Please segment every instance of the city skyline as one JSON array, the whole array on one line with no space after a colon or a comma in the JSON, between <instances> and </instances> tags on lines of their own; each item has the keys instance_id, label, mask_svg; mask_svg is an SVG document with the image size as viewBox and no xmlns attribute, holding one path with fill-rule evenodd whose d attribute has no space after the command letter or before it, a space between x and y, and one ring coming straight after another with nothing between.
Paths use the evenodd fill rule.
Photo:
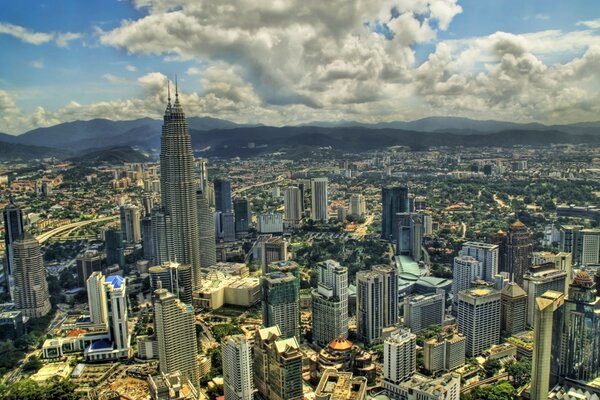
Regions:
<instances>
[{"instance_id":1,"label":"city skyline","mask_svg":"<svg viewBox=\"0 0 600 400\"><path fill-rule=\"evenodd\" d=\"M427 2L353 2L316 4L293 1L259 5L250 10L241 2L230 0L222 7L184 2L169 4L156 0L105 3L101 6L65 0L52 5L23 2L5 4L0 24L0 51L6 61L0 68L0 119L5 133L14 134L67 121L106 118L118 120L161 116L167 81L178 75L187 88L181 95L189 115L215 117L243 123L260 123L277 126L318 121L357 121L366 123L411 120L436 115L529 122L564 123L598 120L598 55L600 51L600 5L585 1L541 3L529 0L516 5L506 0L485 4L472 0L438 0ZM238 13L249 17L237 18Z\"/></svg>"}]
</instances>

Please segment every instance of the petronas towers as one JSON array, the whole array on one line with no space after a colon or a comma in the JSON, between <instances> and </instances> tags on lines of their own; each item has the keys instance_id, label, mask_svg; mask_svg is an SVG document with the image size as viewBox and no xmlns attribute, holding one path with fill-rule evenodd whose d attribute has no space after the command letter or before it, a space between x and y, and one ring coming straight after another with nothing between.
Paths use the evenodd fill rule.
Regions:
<instances>
[{"instance_id":1,"label":"petronas towers","mask_svg":"<svg viewBox=\"0 0 600 400\"><path fill-rule=\"evenodd\" d=\"M161 189L162 211L167 218L168 227L164 231L164 237L162 253L159 261L174 261L192 265L193 290L198 289L200 282L200 271L201 247L198 222L198 214L196 194L197 182L194 172L194 158L192 149L191 138L185 116L176 89L175 102L171 105L170 95L164 116L164 123L162 129L160 163L161 174L160 183Z\"/></svg>"}]
</instances>

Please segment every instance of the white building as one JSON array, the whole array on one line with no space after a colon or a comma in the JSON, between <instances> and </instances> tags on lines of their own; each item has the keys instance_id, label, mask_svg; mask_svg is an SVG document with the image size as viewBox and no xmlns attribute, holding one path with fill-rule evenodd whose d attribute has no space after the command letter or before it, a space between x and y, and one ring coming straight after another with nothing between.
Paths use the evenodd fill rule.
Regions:
<instances>
[{"instance_id":1,"label":"white building","mask_svg":"<svg viewBox=\"0 0 600 400\"><path fill-rule=\"evenodd\" d=\"M312 310L313 342L320 346L325 346L337 337L342 336L346 338L348 335L348 273L347 268L343 267L337 262L333 260L327 260L318 264L318 287L312 291Z\"/></svg>"},{"instance_id":2,"label":"white building","mask_svg":"<svg viewBox=\"0 0 600 400\"><path fill-rule=\"evenodd\" d=\"M252 362L251 342L243 335L236 335L224 338L221 346L225 400L252 400L254 392Z\"/></svg>"},{"instance_id":3,"label":"white building","mask_svg":"<svg viewBox=\"0 0 600 400\"><path fill-rule=\"evenodd\" d=\"M482 274L482 263L472 256L460 255L454 258L453 271L452 291L453 297L454 309L456 309L458 301L458 293L463 290L470 288L473 281L481 278Z\"/></svg>"},{"instance_id":4,"label":"white building","mask_svg":"<svg viewBox=\"0 0 600 400\"><path fill-rule=\"evenodd\" d=\"M384 379L382 385L389 397L396 398L393 394L398 393L400 383L408 380L412 377L416 370L416 336L407 329L399 329L391 334L389 338L384 341Z\"/></svg>"},{"instance_id":5,"label":"white building","mask_svg":"<svg viewBox=\"0 0 600 400\"><path fill-rule=\"evenodd\" d=\"M499 252L499 245L479 242L465 242L463 245L458 255L466 256L470 256L478 260L482 264L481 277L483 280L490 282L494 281L494 277L498 274Z\"/></svg>"},{"instance_id":6,"label":"white building","mask_svg":"<svg viewBox=\"0 0 600 400\"><path fill-rule=\"evenodd\" d=\"M96 271L91 274L87 281L87 288L88 302L91 322L93 325L97 325L107 327L108 320L107 301L106 293L104 285L104 277L102 273Z\"/></svg>"},{"instance_id":7,"label":"white building","mask_svg":"<svg viewBox=\"0 0 600 400\"><path fill-rule=\"evenodd\" d=\"M501 293L493 288L487 287L477 287L460 291L458 297L458 310L457 314L458 330L467 338L466 355L470 357L478 356L491 346L499 343L500 339L501 307Z\"/></svg>"},{"instance_id":8,"label":"white building","mask_svg":"<svg viewBox=\"0 0 600 400\"><path fill-rule=\"evenodd\" d=\"M264 213L257 216L257 228L258 232L262 234L275 233L283 233L283 215L278 213Z\"/></svg>"}]
</instances>

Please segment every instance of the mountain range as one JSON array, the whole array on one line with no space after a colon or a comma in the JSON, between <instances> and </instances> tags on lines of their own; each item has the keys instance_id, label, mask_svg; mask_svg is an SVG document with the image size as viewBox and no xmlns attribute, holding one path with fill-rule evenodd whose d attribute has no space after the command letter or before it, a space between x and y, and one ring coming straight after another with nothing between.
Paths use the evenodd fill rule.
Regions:
<instances>
[{"instance_id":1,"label":"mountain range","mask_svg":"<svg viewBox=\"0 0 600 400\"><path fill-rule=\"evenodd\" d=\"M548 126L537 123L523 124L490 120L485 121L454 117L431 117L409 122L402 121L368 124L348 121L330 122L318 122L293 126L274 127L259 125L245 125L209 117L190 117L188 121L194 150L207 156L251 156L273 151L293 151L318 147L330 147L342 151L372 150L401 144L413 148L426 148L430 146L489 146L544 145L564 143L577 144L581 143L600 144L600 122L593 122ZM0 133L0 161L54 157L89 162L93 160L108 162L138 162L149 156L143 150L159 149L162 121L147 118L128 121L114 121L103 119L70 122L32 130L17 136ZM142 151L138 152L126 151L132 147Z\"/></svg>"}]
</instances>

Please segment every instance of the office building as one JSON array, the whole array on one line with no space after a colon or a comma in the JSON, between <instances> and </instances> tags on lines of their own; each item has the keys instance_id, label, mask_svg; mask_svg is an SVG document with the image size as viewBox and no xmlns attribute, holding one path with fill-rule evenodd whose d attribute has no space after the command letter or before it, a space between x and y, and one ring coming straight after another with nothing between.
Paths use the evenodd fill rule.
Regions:
<instances>
[{"instance_id":1,"label":"office building","mask_svg":"<svg viewBox=\"0 0 600 400\"><path fill-rule=\"evenodd\" d=\"M532 243L530 231L521 221L518 220L512 224L508 232L506 248L507 254L507 271L511 275L514 282L523 287L523 277L531 265L532 257Z\"/></svg>"},{"instance_id":2,"label":"office building","mask_svg":"<svg viewBox=\"0 0 600 400\"><path fill-rule=\"evenodd\" d=\"M259 236L255 245L255 252L253 255L255 259L259 260L263 271L263 275L267 272L266 269L269 264L273 262L286 261L288 257L287 248L288 242L284 239L280 237L274 237L270 235L263 235Z\"/></svg>"},{"instance_id":3,"label":"office building","mask_svg":"<svg viewBox=\"0 0 600 400\"><path fill-rule=\"evenodd\" d=\"M551 384L556 384L554 371L558 368L559 363L560 345L560 327L562 324L562 310L564 302L564 293L553 291L547 291L535 299L534 332L535 337L533 347L530 400L547 400Z\"/></svg>"},{"instance_id":4,"label":"office building","mask_svg":"<svg viewBox=\"0 0 600 400\"><path fill-rule=\"evenodd\" d=\"M527 313L527 293L514 282L509 282L501 289L501 335L504 337L509 337L521 332L525 331L526 327Z\"/></svg>"},{"instance_id":5,"label":"office building","mask_svg":"<svg viewBox=\"0 0 600 400\"><path fill-rule=\"evenodd\" d=\"M250 224L250 217L251 215L248 200L243 198L239 198L234 200L233 204L235 219L235 234L236 238L242 238L248 235Z\"/></svg>"},{"instance_id":6,"label":"office building","mask_svg":"<svg viewBox=\"0 0 600 400\"><path fill-rule=\"evenodd\" d=\"M391 336L384 341L384 379L381 385L388 395L393 398L393 393L397 393L399 384L410 379L416 371L416 336L407 329L400 329L391 333Z\"/></svg>"},{"instance_id":7,"label":"office building","mask_svg":"<svg viewBox=\"0 0 600 400\"><path fill-rule=\"evenodd\" d=\"M480 278L488 282L493 282L495 277L499 271L499 246L495 244L491 244L479 242L465 242L459 252L459 255L464 256L470 256L481 262L481 273Z\"/></svg>"},{"instance_id":8,"label":"office building","mask_svg":"<svg viewBox=\"0 0 600 400\"><path fill-rule=\"evenodd\" d=\"M450 326L445 328L442 332L435 337L425 341L423 347L423 361L424 367L429 373L434 374L441 371L451 371L465 365L466 340L465 336L457 332L456 326Z\"/></svg>"},{"instance_id":9,"label":"office building","mask_svg":"<svg viewBox=\"0 0 600 400\"><path fill-rule=\"evenodd\" d=\"M215 211L225 212L232 211L231 183L228 179L222 178L216 178L213 182L214 189L215 203Z\"/></svg>"},{"instance_id":10,"label":"office building","mask_svg":"<svg viewBox=\"0 0 600 400\"><path fill-rule=\"evenodd\" d=\"M312 290L312 334L313 342L319 346L325 346L335 339L341 336L345 338L348 336L348 273L347 268L343 267L337 262L333 260L328 260L319 263L317 267L318 279L318 288Z\"/></svg>"},{"instance_id":11,"label":"office building","mask_svg":"<svg viewBox=\"0 0 600 400\"><path fill-rule=\"evenodd\" d=\"M191 305L187 305L182 302L173 294L164 289L159 289L154 292L154 320L159 352L159 368L161 373L167 373L180 372L183 378L191 381L194 386L199 385L199 367L197 361L198 353L194 311Z\"/></svg>"},{"instance_id":12,"label":"office building","mask_svg":"<svg viewBox=\"0 0 600 400\"><path fill-rule=\"evenodd\" d=\"M163 208L157 207L151 211L151 224L153 253L153 257L151 261L155 264L159 264L171 260L171 256L172 250L168 240L172 235L172 224L170 215L167 214Z\"/></svg>"},{"instance_id":13,"label":"office building","mask_svg":"<svg viewBox=\"0 0 600 400\"><path fill-rule=\"evenodd\" d=\"M255 387L262 398L272 400L303 400L302 362L302 357L296 337L286 339L282 338L281 332L277 326L273 326L257 330L253 347L253 370Z\"/></svg>"},{"instance_id":14,"label":"office building","mask_svg":"<svg viewBox=\"0 0 600 400\"><path fill-rule=\"evenodd\" d=\"M13 298L16 308L21 311L25 317L38 318L42 317L48 314L51 307L43 259L38 241L26 231L21 237L11 243L13 252L12 261L14 284Z\"/></svg>"},{"instance_id":15,"label":"office building","mask_svg":"<svg viewBox=\"0 0 600 400\"><path fill-rule=\"evenodd\" d=\"M417 333L421 330L429 327L433 325L440 325L444 322L445 304L445 291L439 291L442 293L420 295L421 294L404 297L404 325L410 328L411 332Z\"/></svg>"},{"instance_id":16,"label":"office building","mask_svg":"<svg viewBox=\"0 0 600 400\"><path fill-rule=\"evenodd\" d=\"M193 266L192 267L193 289L199 288L200 282L200 247L196 190L197 184L194 167L194 159L188 127L184 112L179 101L177 89L176 90L175 102L172 107L169 98L164 117L161 140L160 164L161 178L160 176L162 206L165 214L171 218L167 221L170 226L166 229L169 252L167 259L159 261L175 261Z\"/></svg>"},{"instance_id":17,"label":"office building","mask_svg":"<svg viewBox=\"0 0 600 400\"><path fill-rule=\"evenodd\" d=\"M525 275L523 281L523 288L527 295L527 326L533 327L536 298L548 291L555 291L564 293L566 276L567 276L566 272L553 268L552 264L535 269L530 269Z\"/></svg>"},{"instance_id":18,"label":"office building","mask_svg":"<svg viewBox=\"0 0 600 400\"><path fill-rule=\"evenodd\" d=\"M108 305L105 286L104 287L105 278L101 271L95 271L90 275L86 281L87 294L88 298L88 302L91 324L97 326L102 326L106 328L108 323Z\"/></svg>"},{"instance_id":19,"label":"office building","mask_svg":"<svg viewBox=\"0 0 600 400\"><path fill-rule=\"evenodd\" d=\"M78 284L78 287L85 287L87 280L93 272L98 271L102 271L103 257L98 251L94 250L89 250L77 256L76 261L76 268Z\"/></svg>"},{"instance_id":20,"label":"office building","mask_svg":"<svg viewBox=\"0 0 600 400\"><path fill-rule=\"evenodd\" d=\"M215 228L215 222L213 216L213 212L211 209L205 192L198 190L196 194L198 217L199 236L200 244L200 265L203 269L216 264L216 251Z\"/></svg>"},{"instance_id":21,"label":"office building","mask_svg":"<svg viewBox=\"0 0 600 400\"><path fill-rule=\"evenodd\" d=\"M328 180L325 176L320 178L315 178L311 179L311 219L314 221L328 221Z\"/></svg>"},{"instance_id":22,"label":"office building","mask_svg":"<svg viewBox=\"0 0 600 400\"><path fill-rule=\"evenodd\" d=\"M340 372L333 369L327 369L323 373L315 391L315 400L365 400L367 393L367 380L363 377L354 377L351 372Z\"/></svg>"},{"instance_id":23,"label":"office building","mask_svg":"<svg viewBox=\"0 0 600 400\"><path fill-rule=\"evenodd\" d=\"M117 230L111 229L107 229L104 233L105 244L106 262L107 266L110 267L117 264L120 268L125 266L125 262L122 232Z\"/></svg>"},{"instance_id":24,"label":"office building","mask_svg":"<svg viewBox=\"0 0 600 400\"><path fill-rule=\"evenodd\" d=\"M131 339L128 327L128 309L126 281L122 276L117 275L109 276L104 279L104 284L106 292L106 307L108 310L108 317L110 337L113 344L112 348L116 358L122 358L129 357ZM99 360L103 357L99 354L95 358L91 353L95 350L94 346L90 346L86 355L88 359ZM98 350L102 351L98 345Z\"/></svg>"},{"instance_id":25,"label":"office building","mask_svg":"<svg viewBox=\"0 0 600 400\"><path fill-rule=\"evenodd\" d=\"M398 323L398 293L396 272L394 268L383 266L376 266L370 271L360 271L356 273L357 307L357 336L363 343L367 344L380 343L382 340L383 329Z\"/></svg>"},{"instance_id":26,"label":"office building","mask_svg":"<svg viewBox=\"0 0 600 400\"><path fill-rule=\"evenodd\" d=\"M179 300L186 304L192 304L192 267L188 264L182 264L172 261L170 262L165 262L160 265L151 267L147 270L150 276L150 284L153 292L159 289L165 289L176 296Z\"/></svg>"},{"instance_id":27,"label":"office building","mask_svg":"<svg viewBox=\"0 0 600 400\"><path fill-rule=\"evenodd\" d=\"M232 211L226 212L217 212L218 217L219 215L220 221L219 219L220 233L221 233L220 238L227 242L231 242L235 241L236 237L235 224L235 217Z\"/></svg>"},{"instance_id":28,"label":"office building","mask_svg":"<svg viewBox=\"0 0 600 400\"><path fill-rule=\"evenodd\" d=\"M279 234L283 233L283 215L278 213L262 213L257 215L257 231L261 234Z\"/></svg>"},{"instance_id":29,"label":"office building","mask_svg":"<svg viewBox=\"0 0 600 400\"><path fill-rule=\"evenodd\" d=\"M284 194L284 215L283 222L285 228L294 228L298 227L302 218L303 209L302 204L303 200L301 196L301 192L299 188L295 186L290 186L285 189Z\"/></svg>"},{"instance_id":30,"label":"office building","mask_svg":"<svg viewBox=\"0 0 600 400\"><path fill-rule=\"evenodd\" d=\"M581 231L584 227L580 225L561 225L560 229L560 233L559 250L562 252L571 253L572 257L572 265L578 265L580 264L582 245L582 240Z\"/></svg>"},{"instance_id":31,"label":"office building","mask_svg":"<svg viewBox=\"0 0 600 400\"><path fill-rule=\"evenodd\" d=\"M11 196L9 204L3 209L4 233L5 254L4 267L4 284L8 292L12 286L13 272L14 256L13 243L23 235L24 229L22 210L15 205Z\"/></svg>"},{"instance_id":32,"label":"office building","mask_svg":"<svg viewBox=\"0 0 600 400\"><path fill-rule=\"evenodd\" d=\"M600 298L595 290L595 283L591 276L585 271L581 271L576 274L573 282L569 288L568 296L564 301L564 329L563 333L564 353L561 358L563 362L561 376L575 381L588 382L600 377Z\"/></svg>"},{"instance_id":33,"label":"office building","mask_svg":"<svg viewBox=\"0 0 600 400\"><path fill-rule=\"evenodd\" d=\"M228 336L223 339L221 346L223 377L223 384L225 400L252 400L254 395L253 375L252 364L252 349L250 341L243 335L237 335L233 336Z\"/></svg>"},{"instance_id":34,"label":"office building","mask_svg":"<svg viewBox=\"0 0 600 400\"><path fill-rule=\"evenodd\" d=\"M143 256L145 260L150 261L154 260L154 248L153 239L152 224L152 220L151 216L149 216L141 219L141 228L142 240Z\"/></svg>"},{"instance_id":35,"label":"office building","mask_svg":"<svg viewBox=\"0 0 600 400\"><path fill-rule=\"evenodd\" d=\"M587 266L593 264L600 264L600 229L583 229L580 231L581 239L581 252L579 261L581 266Z\"/></svg>"},{"instance_id":36,"label":"office building","mask_svg":"<svg viewBox=\"0 0 600 400\"><path fill-rule=\"evenodd\" d=\"M358 217L364 216L366 213L366 204L365 199L363 194L352 194L349 201L350 205L349 214Z\"/></svg>"},{"instance_id":37,"label":"office building","mask_svg":"<svg viewBox=\"0 0 600 400\"><path fill-rule=\"evenodd\" d=\"M263 314L263 325L266 327L278 326L282 338L300 338L299 278L290 273L285 273L277 271L268 273L261 278Z\"/></svg>"},{"instance_id":38,"label":"office building","mask_svg":"<svg viewBox=\"0 0 600 400\"><path fill-rule=\"evenodd\" d=\"M466 338L466 357L474 357L480 355L485 350L493 345L498 344L500 340L501 296L500 292L494 289L487 287L476 287L464 290L458 293L458 310L457 315L458 329Z\"/></svg>"},{"instance_id":39,"label":"office building","mask_svg":"<svg viewBox=\"0 0 600 400\"><path fill-rule=\"evenodd\" d=\"M389 240L394 240L397 236L397 232L396 215L399 213L405 213L409 212L408 188L404 187L383 187L382 190L382 239Z\"/></svg>"},{"instance_id":40,"label":"office building","mask_svg":"<svg viewBox=\"0 0 600 400\"><path fill-rule=\"evenodd\" d=\"M474 281L481 279L482 275L482 263L472 256L464 255L455 256L453 263L453 278L452 283L453 305L454 310L457 310L458 298L458 293L471 287Z\"/></svg>"},{"instance_id":41,"label":"office building","mask_svg":"<svg viewBox=\"0 0 600 400\"><path fill-rule=\"evenodd\" d=\"M135 244L141 242L141 236L140 211L138 207L134 205L128 204L120 207L120 223L121 231L123 235L123 240L128 244Z\"/></svg>"},{"instance_id":42,"label":"office building","mask_svg":"<svg viewBox=\"0 0 600 400\"><path fill-rule=\"evenodd\" d=\"M424 228L421 214L415 213L398 213L396 216L397 227L396 246L396 254L409 256L416 261L420 261L423 257L422 244L424 232Z\"/></svg>"}]
</instances>

